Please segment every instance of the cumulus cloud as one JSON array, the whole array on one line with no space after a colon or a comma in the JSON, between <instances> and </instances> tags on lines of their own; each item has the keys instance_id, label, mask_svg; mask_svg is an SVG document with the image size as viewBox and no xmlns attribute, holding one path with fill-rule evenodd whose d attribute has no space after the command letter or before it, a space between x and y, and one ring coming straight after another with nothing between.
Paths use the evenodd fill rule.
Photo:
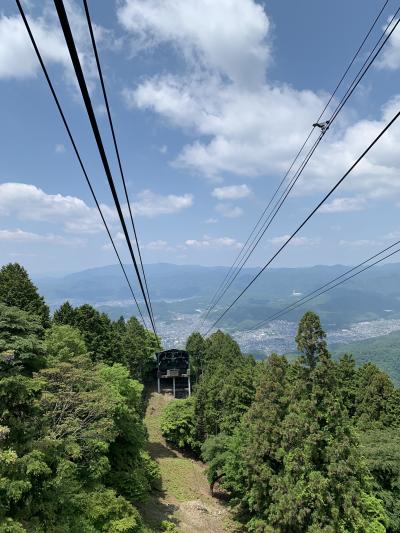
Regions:
<instances>
[{"instance_id":1,"label":"cumulus cloud","mask_svg":"<svg viewBox=\"0 0 400 533\"><path fill-rule=\"evenodd\" d=\"M364 198L350 197L343 197L341 198L336 198L332 201L323 205L320 209L320 213L330 213L345 212L360 211L364 209L366 202Z\"/></svg>"},{"instance_id":2,"label":"cumulus cloud","mask_svg":"<svg viewBox=\"0 0 400 533\"><path fill-rule=\"evenodd\" d=\"M82 199L72 196L64 196L60 194L48 194L41 189L33 185L20 183L5 183L0 185L0 216L14 216L21 220L28 220L45 221L62 224L66 232L87 233L94 233L103 231L104 227L97 210L87 205ZM138 216L152 217L163 215L173 214L191 206L193 202L193 195L187 194L181 196L173 195L162 196L146 190L137 195L137 200L132 203L133 212ZM118 221L116 210L105 204L100 205L107 221L112 224ZM127 214L128 208L123 205L123 209Z\"/></svg>"},{"instance_id":3,"label":"cumulus cloud","mask_svg":"<svg viewBox=\"0 0 400 533\"><path fill-rule=\"evenodd\" d=\"M20 229L10 230L0 229L0 241L10 241L14 243L46 243L64 245L72 245L74 246L81 245L85 242L81 239L68 239L62 236L53 234L41 234L30 232L24 231Z\"/></svg>"},{"instance_id":4,"label":"cumulus cloud","mask_svg":"<svg viewBox=\"0 0 400 533\"><path fill-rule=\"evenodd\" d=\"M181 51L188 62L194 66L200 62L208 68L223 73L238 84L251 85L263 82L265 65L270 55L270 50L266 40L270 26L268 18L261 6L252 0L170 0L124 0L118 8L118 18L123 27L134 34L136 44L148 48L167 43L171 44Z\"/></svg>"},{"instance_id":5,"label":"cumulus cloud","mask_svg":"<svg viewBox=\"0 0 400 533\"><path fill-rule=\"evenodd\" d=\"M243 209L238 206L233 206L229 204L221 203L216 205L215 210L222 216L228 218L237 218L243 215Z\"/></svg>"},{"instance_id":6,"label":"cumulus cloud","mask_svg":"<svg viewBox=\"0 0 400 533\"><path fill-rule=\"evenodd\" d=\"M400 68L400 25L398 25L391 36L387 44L384 49L380 59L376 62L376 66L381 69L396 70ZM388 30L389 31L397 21L399 19L395 19L392 23Z\"/></svg>"},{"instance_id":7,"label":"cumulus cloud","mask_svg":"<svg viewBox=\"0 0 400 533\"><path fill-rule=\"evenodd\" d=\"M245 184L240 185L234 185L230 186L218 187L214 188L211 195L220 200L230 200L246 198L251 195L251 189Z\"/></svg>"},{"instance_id":8,"label":"cumulus cloud","mask_svg":"<svg viewBox=\"0 0 400 533\"><path fill-rule=\"evenodd\" d=\"M171 194L164 196L153 193L149 190L141 191L137 196L137 200L133 202L132 206L133 208L134 214L139 216L154 217L160 215L176 213L193 205L193 195L189 194L185 194L180 196Z\"/></svg>"},{"instance_id":9,"label":"cumulus cloud","mask_svg":"<svg viewBox=\"0 0 400 533\"><path fill-rule=\"evenodd\" d=\"M226 247L238 249L242 248L243 244L235 239L228 237L223 237L215 238L205 235L202 239L198 240L194 239L189 239L185 241L185 245L191 248L221 248Z\"/></svg>"},{"instance_id":10,"label":"cumulus cloud","mask_svg":"<svg viewBox=\"0 0 400 533\"><path fill-rule=\"evenodd\" d=\"M344 174L357 158L382 130L400 108L400 94L390 100L382 107L379 119L373 120L359 120L344 130L340 136L322 144L299 181L297 192L306 194L317 191L326 191ZM400 124L398 120L381 138L368 154L351 173L340 187L341 191L351 191L362 195L365 200L377 198L390 197L396 198L400 193L400 153L397 148L400 142Z\"/></svg>"},{"instance_id":11,"label":"cumulus cloud","mask_svg":"<svg viewBox=\"0 0 400 533\"><path fill-rule=\"evenodd\" d=\"M324 107L322 98L310 91L297 91L287 86L272 87L267 85L252 90L228 83L215 76L197 75L183 77L168 75L154 77L144 81L135 89L125 89L124 96L128 106L153 111L167 119L175 126L192 130L197 134L212 139L207 141L197 140L183 147L176 160L177 165L199 171L210 178L214 178L224 171L243 176L256 176L268 172L283 171L290 159L304 140L305 131L309 129L315 118L315 110Z\"/></svg>"},{"instance_id":12,"label":"cumulus cloud","mask_svg":"<svg viewBox=\"0 0 400 533\"><path fill-rule=\"evenodd\" d=\"M311 238L303 236L297 237L296 235L290 242L291 245L296 246L317 246L320 242L320 238ZM269 239L269 243L277 245L283 245L288 239L291 235L282 235Z\"/></svg>"},{"instance_id":13,"label":"cumulus cloud","mask_svg":"<svg viewBox=\"0 0 400 533\"><path fill-rule=\"evenodd\" d=\"M57 223L61 223L66 231L84 233L93 233L102 230L102 223L96 209L89 207L82 199L72 196L64 196L60 194L48 194L41 189L33 185L20 183L5 183L0 185L0 216L15 216L21 220L28 220L45 221ZM109 218L116 219L112 209L102 205Z\"/></svg>"},{"instance_id":14,"label":"cumulus cloud","mask_svg":"<svg viewBox=\"0 0 400 533\"><path fill-rule=\"evenodd\" d=\"M119 12L120 20L126 29L139 37L147 48L168 43L184 58L186 67L182 74L164 72L144 79L135 87L125 88L124 96L128 106L154 112L173 125L198 136L183 147L173 163L213 179L219 178L223 173L249 177L284 173L326 101L326 95L308 90L298 90L285 84L273 82L267 78L270 43L268 18L261 5L252 0L213 2L213 8L207 9L209 0L125 0ZM375 119L357 120L344 110L319 147L293 192L298 195L326 191L357 158L400 106L400 97L395 97L382 108L381 116ZM400 195L400 152L396 148L400 141L400 126L394 125L345 182L341 190L361 193L366 199L374 197ZM225 48L233 51L237 71L215 57L214 28L218 28L223 40L227 34L229 44L222 48L221 54L228 54ZM393 35L390 46L386 48L380 64L388 68L397 65L400 26ZM248 52L252 50L264 50L263 54L255 53L257 61L248 63L256 74L247 84L240 66L249 61ZM252 31L257 18L264 21L264 31ZM232 32L232 19L240 34ZM339 202L331 204L331 209L339 210ZM224 14L222 20L218 12L222 5ZM176 24L176 20L186 20L181 24Z\"/></svg>"},{"instance_id":15,"label":"cumulus cloud","mask_svg":"<svg viewBox=\"0 0 400 533\"><path fill-rule=\"evenodd\" d=\"M36 76L40 69L40 66L22 19L19 15L6 16L2 14L0 18L0 79L28 79ZM45 63L59 65L64 71L65 77L74 86L76 83L72 65L55 9L50 9L44 2L41 15L36 17L27 16L33 34ZM82 65L90 87L97 74L96 67L92 51L85 17L82 10L78 4L72 0L67 0L65 4ZM94 23L94 30L98 45L106 44L113 49L114 39L111 39L111 31Z\"/></svg>"}]
</instances>

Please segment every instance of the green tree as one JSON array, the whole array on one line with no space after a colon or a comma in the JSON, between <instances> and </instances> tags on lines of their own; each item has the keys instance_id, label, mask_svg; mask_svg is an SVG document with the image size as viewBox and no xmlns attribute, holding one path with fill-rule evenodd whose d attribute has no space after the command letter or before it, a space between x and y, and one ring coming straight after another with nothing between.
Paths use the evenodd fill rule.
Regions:
<instances>
[{"instance_id":1,"label":"green tree","mask_svg":"<svg viewBox=\"0 0 400 533\"><path fill-rule=\"evenodd\" d=\"M169 402L162 415L161 424L162 433L166 440L170 442L178 448L188 449L196 453L200 451L200 443L196 438L195 415L195 400L193 396L186 399L180 399Z\"/></svg>"},{"instance_id":2,"label":"green tree","mask_svg":"<svg viewBox=\"0 0 400 533\"><path fill-rule=\"evenodd\" d=\"M316 313L309 311L303 315L300 321L295 341L297 346L298 351L302 353L301 362L311 369L315 367L320 358L327 355L326 333L322 329L319 317Z\"/></svg>"},{"instance_id":3,"label":"green tree","mask_svg":"<svg viewBox=\"0 0 400 533\"><path fill-rule=\"evenodd\" d=\"M107 478L108 483L121 494L132 500L136 501L144 499L153 486L158 482L159 476L158 466L144 450L146 441L146 432L142 417L143 408L142 399L143 385L135 380L131 379L129 371L126 367L120 364L115 364L111 367L103 364L99 366L99 376L111 391L116 403L113 413L114 425L117 432L117 436L110 445L108 456L111 468Z\"/></svg>"},{"instance_id":4,"label":"green tree","mask_svg":"<svg viewBox=\"0 0 400 533\"><path fill-rule=\"evenodd\" d=\"M87 355L87 349L82 335L79 330L70 326L53 324L50 328L46 330L44 345L50 364L53 364L59 361L69 361L73 358L78 356Z\"/></svg>"},{"instance_id":5,"label":"green tree","mask_svg":"<svg viewBox=\"0 0 400 533\"><path fill-rule=\"evenodd\" d=\"M15 307L9 307L0 303L0 376L21 371L28 373L40 369L44 364L44 350L42 338L43 334L43 328L40 319L37 315L30 314Z\"/></svg>"},{"instance_id":6,"label":"green tree","mask_svg":"<svg viewBox=\"0 0 400 533\"><path fill-rule=\"evenodd\" d=\"M53 316L53 320L54 324L76 326L76 315L75 310L67 300L55 311Z\"/></svg>"},{"instance_id":7,"label":"green tree","mask_svg":"<svg viewBox=\"0 0 400 533\"><path fill-rule=\"evenodd\" d=\"M281 443L283 467L283 472L273 481L271 494L272 498L267 515L268 523L287 532L320 531L384 531L385 514L382 505L373 495L368 473L359 454L357 441L346 410L341 401L336 381L334 364L329 357L323 357L316 365L310 376L311 388L308 381L294 389L294 396L288 407L288 412L282 424L282 438Z\"/></svg>"},{"instance_id":8,"label":"green tree","mask_svg":"<svg viewBox=\"0 0 400 533\"><path fill-rule=\"evenodd\" d=\"M374 487L378 497L383 501L388 516L387 531L393 533L400 531L400 430L397 426L396 428L388 428L370 429L360 433L361 451L366 460L368 468L374 479Z\"/></svg>"},{"instance_id":9,"label":"green tree","mask_svg":"<svg viewBox=\"0 0 400 533\"><path fill-rule=\"evenodd\" d=\"M99 312L89 304L85 304L75 309L74 327L78 328L82 335L89 353L93 361L116 362L120 359L121 355L114 352L112 342L112 323L108 316Z\"/></svg>"},{"instance_id":10,"label":"green tree","mask_svg":"<svg viewBox=\"0 0 400 533\"><path fill-rule=\"evenodd\" d=\"M384 423L389 401L394 393L394 387L388 375L382 371L372 363L367 363L357 370L355 383L356 381L357 391L355 401L355 415L362 428L367 424L376 423Z\"/></svg>"},{"instance_id":11,"label":"green tree","mask_svg":"<svg viewBox=\"0 0 400 533\"><path fill-rule=\"evenodd\" d=\"M247 356L243 356L238 345L230 336L219 331L207 338L204 371L202 377L196 387L195 419L196 423L197 439L203 441L212 435L216 435L221 431L231 433L243 414L248 408L254 397L253 373L254 369L254 360Z\"/></svg>"},{"instance_id":12,"label":"green tree","mask_svg":"<svg viewBox=\"0 0 400 533\"><path fill-rule=\"evenodd\" d=\"M22 266L17 263L10 263L0 268L0 302L7 306L16 307L24 311L37 315L40 319L43 326L46 327L49 325L49 309L44 300L38 293L37 289L30 279L27 272Z\"/></svg>"},{"instance_id":13,"label":"green tree","mask_svg":"<svg viewBox=\"0 0 400 533\"><path fill-rule=\"evenodd\" d=\"M154 346L153 338L145 329L135 317L131 317L126 324L126 333L124 337L122 345L123 349L124 357L132 376L142 381L146 375L152 363L152 358L154 353L150 347Z\"/></svg>"},{"instance_id":14,"label":"green tree","mask_svg":"<svg viewBox=\"0 0 400 533\"><path fill-rule=\"evenodd\" d=\"M203 363L205 356L205 341L202 335L198 332L193 332L188 338L186 344L186 349L189 355L191 369L194 377L198 379L202 373Z\"/></svg>"}]
</instances>

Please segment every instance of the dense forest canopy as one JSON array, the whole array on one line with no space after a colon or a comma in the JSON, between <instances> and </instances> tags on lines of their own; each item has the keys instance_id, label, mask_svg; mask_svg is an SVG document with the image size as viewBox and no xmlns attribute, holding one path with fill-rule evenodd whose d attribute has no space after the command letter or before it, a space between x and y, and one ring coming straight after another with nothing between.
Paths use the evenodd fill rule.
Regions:
<instances>
[{"instance_id":1,"label":"dense forest canopy","mask_svg":"<svg viewBox=\"0 0 400 533\"><path fill-rule=\"evenodd\" d=\"M260 362L242 352L233 338L219 330L205 339L196 331L187 340L195 391L190 398L169 402L164 412L161 427L168 442L205 460L211 489L224 490L238 522L237 530L261 533L342 532L400 532L400 392L385 373L369 362L359 367L349 353L334 361L328 351L325 334L318 316L310 311L301 318L295 342L300 356L291 361L275 353ZM0 269L0 532L150 532L141 515L140 504L157 485L160 470L146 450L147 435L143 420L143 391L153 376L153 356L159 341L134 318L113 320L89 305L74 307L66 302L52 315L22 266L14 264Z\"/></svg>"},{"instance_id":2,"label":"dense forest canopy","mask_svg":"<svg viewBox=\"0 0 400 533\"><path fill-rule=\"evenodd\" d=\"M300 357L291 362L276 353L258 363L250 357L242 355L238 346L229 336L219 331L204 339L196 332L187 340L187 347L199 377L194 397L173 402L165 410L162 427L165 437L178 446L199 454L207 463L211 490L217 482L227 492L245 531L256 532L393 532L400 532L400 394L386 374L370 363L357 368L351 355L345 354L336 362L329 354L319 318L314 312L307 312L300 321L296 341Z\"/></svg>"},{"instance_id":3,"label":"dense forest canopy","mask_svg":"<svg viewBox=\"0 0 400 533\"><path fill-rule=\"evenodd\" d=\"M143 421L142 382L150 365L156 339L133 318L114 322L87 304L75 309L66 301L50 320L49 310L22 266L10 264L0 270L0 532L18 532L24 531L72 533L117 532L143 531L143 523L136 504L144 499L158 478L158 467L145 450L146 433Z\"/></svg>"}]
</instances>

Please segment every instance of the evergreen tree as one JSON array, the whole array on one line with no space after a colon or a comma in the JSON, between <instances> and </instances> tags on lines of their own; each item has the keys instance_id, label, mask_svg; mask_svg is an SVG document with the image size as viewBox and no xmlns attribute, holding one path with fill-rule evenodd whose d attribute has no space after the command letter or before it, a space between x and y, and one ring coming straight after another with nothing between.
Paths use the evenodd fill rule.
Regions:
<instances>
[{"instance_id":1,"label":"evergreen tree","mask_svg":"<svg viewBox=\"0 0 400 533\"><path fill-rule=\"evenodd\" d=\"M112 338L112 326L111 321L108 316L103 313L99 313L95 308L88 304L85 304L75 309L75 313L74 326L79 329L83 337L88 350L93 361L103 361L111 363L117 361L119 354L113 353Z\"/></svg>"},{"instance_id":2,"label":"evergreen tree","mask_svg":"<svg viewBox=\"0 0 400 533\"><path fill-rule=\"evenodd\" d=\"M388 402L394 392L394 387L389 377L372 363L367 363L358 369L356 376L357 392L355 400L355 415L361 427L365 426L372 423L384 423Z\"/></svg>"},{"instance_id":3,"label":"evergreen tree","mask_svg":"<svg viewBox=\"0 0 400 533\"><path fill-rule=\"evenodd\" d=\"M28 374L40 368L44 365L44 348L42 339L43 333L43 329L39 316L30 314L15 307L9 307L0 303L0 375L8 375L18 373L22 371Z\"/></svg>"},{"instance_id":4,"label":"evergreen tree","mask_svg":"<svg viewBox=\"0 0 400 533\"><path fill-rule=\"evenodd\" d=\"M288 413L283 422L281 443L283 466L283 473L273 480L271 493L272 499L267 515L268 523L284 532L323 531L384 531L385 514L381 503L373 496L368 474L357 448L358 444L345 408L341 401L335 377L334 363L327 357L323 357L311 373L311 389L305 386L297 388L288 408Z\"/></svg>"},{"instance_id":5,"label":"evergreen tree","mask_svg":"<svg viewBox=\"0 0 400 533\"><path fill-rule=\"evenodd\" d=\"M205 356L205 341L202 335L198 332L193 332L188 338L186 344L186 349L189 355L190 361L190 366L194 377L197 378L202 374L203 363Z\"/></svg>"},{"instance_id":6,"label":"evergreen tree","mask_svg":"<svg viewBox=\"0 0 400 533\"><path fill-rule=\"evenodd\" d=\"M327 355L326 333L322 329L319 317L315 312L307 311L300 320L296 337L296 343L298 351L302 353L300 361L309 368L313 369L316 365L319 359Z\"/></svg>"},{"instance_id":7,"label":"evergreen tree","mask_svg":"<svg viewBox=\"0 0 400 533\"><path fill-rule=\"evenodd\" d=\"M251 403L254 396L253 375L254 360L241 354L239 346L230 336L219 331L207 338L203 374L196 388L196 399L195 408L197 439L203 441L210 436L215 435L222 431L229 433L233 431L234 427Z\"/></svg>"},{"instance_id":8,"label":"evergreen tree","mask_svg":"<svg viewBox=\"0 0 400 533\"><path fill-rule=\"evenodd\" d=\"M142 380L146 374L151 357L146 346L148 339L144 328L137 319L136 317L131 317L126 324L126 332L123 341L123 349L124 357L133 377Z\"/></svg>"},{"instance_id":9,"label":"evergreen tree","mask_svg":"<svg viewBox=\"0 0 400 533\"><path fill-rule=\"evenodd\" d=\"M53 322L56 324L63 325L76 326L76 315L75 310L67 300L55 311L53 317Z\"/></svg>"},{"instance_id":10,"label":"evergreen tree","mask_svg":"<svg viewBox=\"0 0 400 533\"><path fill-rule=\"evenodd\" d=\"M22 266L17 263L10 263L0 268L0 302L11 307L16 307L22 310L39 316L43 326L46 327L49 325L49 309L44 300L38 293L37 289L30 279L27 272Z\"/></svg>"}]
</instances>

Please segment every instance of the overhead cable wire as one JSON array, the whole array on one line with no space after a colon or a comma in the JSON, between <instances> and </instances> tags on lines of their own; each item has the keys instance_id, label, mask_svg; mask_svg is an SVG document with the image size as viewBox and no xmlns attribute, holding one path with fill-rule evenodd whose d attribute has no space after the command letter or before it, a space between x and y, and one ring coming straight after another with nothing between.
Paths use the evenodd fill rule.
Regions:
<instances>
[{"instance_id":1,"label":"overhead cable wire","mask_svg":"<svg viewBox=\"0 0 400 533\"><path fill-rule=\"evenodd\" d=\"M203 323L236 279L266 232L288 196L300 177L314 152L321 141L326 131L325 129L319 136L281 195L279 200L275 204L272 211L258 231L250 244L248 249L235 270L225 277L225 284L221 284L220 288L215 295L204 316ZM400 10L399 7L386 27L383 33L371 51L358 72L352 83L338 104L329 122L329 128L337 117L339 113L359 84L396 28L400 21L397 20L390 32L386 34L387 30L395 19ZM385 35L387 36L381 44L381 42ZM379 49L376 50L379 45Z\"/></svg>"},{"instance_id":2,"label":"overhead cable wire","mask_svg":"<svg viewBox=\"0 0 400 533\"><path fill-rule=\"evenodd\" d=\"M273 210L277 208L275 212L270 213L267 219L262 225L253 239L245 253L246 257L242 258L236 267L236 271L229 271L224 280L215 294L205 313L202 323L204 323L209 314L219 302L233 283L250 257L272 222L280 208L288 196L301 175L305 167L321 140L326 131L326 129L318 138L308 153L298 169L289 182L279 199L275 204ZM373 58L368 64L368 62L400 10L400 7L391 19L380 38L373 48L361 67L352 83L337 106L329 122L329 126L333 123L337 116L360 82L371 66L376 57L395 29L399 21L398 20ZM274 197L278 191L278 188L275 192ZM270 201L266 210L272 202ZM306 141L310 138L310 134Z\"/></svg>"},{"instance_id":3,"label":"overhead cable wire","mask_svg":"<svg viewBox=\"0 0 400 533\"><path fill-rule=\"evenodd\" d=\"M344 174L330 190L317 205L301 223L297 228L285 241L282 245L272 256L256 275L252 279L233 301L217 319L207 331L206 336L215 327L244 294L262 274L266 269L285 248L321 207L330 197L343 182L353 170L397 120L400 115L400 111L398 111L375 138L362 153Z\"/></svg>"},{"instance_id":4,"label":"overhead cable wire","mask_svg":"<svg viewBox=\"0 0 400 533\"><path fill-rule=\"evenodd\" d=\"M135 239L139 257L140 264L151 312L154 320L154 315L146 276L144 267L138 238L136 228L134 221L124 173L119 150L112 117L107 94L97 47L93 29L87 0L83 0L84 7L92 45L94 53L102 91L104 99L109 123L112 135L113 142L117 158L119 169L121 176L125 196L128 207L131 223Z\"/></svg>"},{"instance_id":5,"label":"overhead cable wire","mask_svg":"<svg viewBox=\"0 0 400 533\"><path fill-rule=\"evenodd\" d=\"M245 243L222 281L218 287L211 300L209 307L206 311L207 316L210 311L209 309L213 304L219 293L223 288L236 264L245 250L248 243L267 212L271 204L275 198L293 167L297 161L308 142L314 130L313 126L308 135L295 156L290 166L283 177L269 202L261 214ZM317 124L319 122L332 101L341 85L370 35L376 25L387 5L390 0L386 0L373 21L369 29L341 77L316 121ZM203 322L207 318L207 317L204 317Z\"/></svg>"},{"instance_id":6,"label":"overhead cable wire","mask_svg":"<svg viewBox=\"0 0 400 533\"><path fill-rule=\"evenodd\" d=\"M151 311L133 249L114 182L103 143L91 101L89 93L72 33L70 27L63 0L54 0L54 2L69 53L75 72L85 106L95 139L107 179L117 211L118 215L129 250L141 291L154 333L156 336L156 330Z\"/></svg>"},{"instance_id":7,"label":"overhead cable wire","mask_svg":"<svg viewBox=\"0 0 400 533\"><path fill-rule=\"evenodd\" d=\"M251 328L244 330L246 332L258 329L265 324L281 317L289 313L295 309L302 306L309 301L316 298L358 275L375 265L399 252L400 248L390 253L360 270L359 269L374 259L375 259L396 246L400 245L400 239L394 243L355 266L309 293L303 297L273 314L264 319ZM349 276L353 271L358 271L353 274Z\"/></svg>"},{"instance_id":8,"label":"overhead cable wire","mask_svg":"<svg viewBox=\"0 0 400 533\"><path fill-rule=\"evenodd\" d=\"M147 326L132 287L110 231L100 206L84 164L69 126L59 100L41 55L22 6L20 0L16 0L16 3L28 34L43 72L48 85L56 105L78 161L97 208L118 260L137 308L143 324L146 329Z\"/></svg>"}]
</instances>

